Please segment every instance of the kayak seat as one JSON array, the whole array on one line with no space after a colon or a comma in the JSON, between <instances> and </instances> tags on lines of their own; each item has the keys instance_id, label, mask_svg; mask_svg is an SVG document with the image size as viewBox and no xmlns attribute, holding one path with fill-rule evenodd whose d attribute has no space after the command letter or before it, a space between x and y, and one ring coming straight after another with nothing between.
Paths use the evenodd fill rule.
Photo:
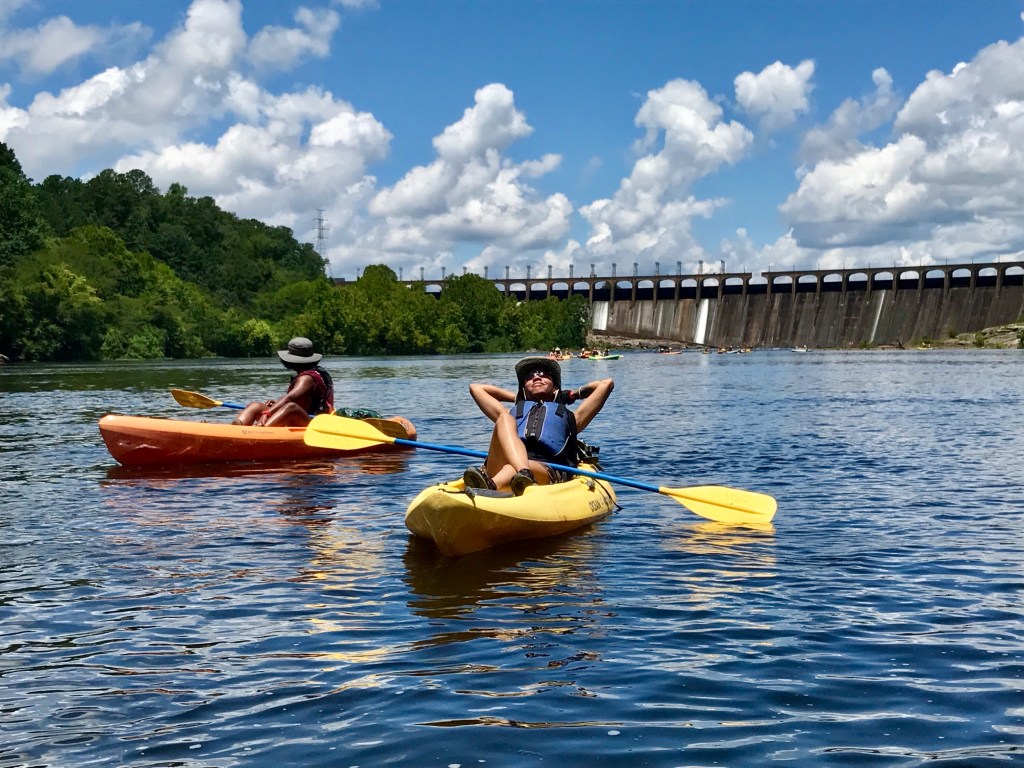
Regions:
<instances>
[{"instance_id":1,"label":"kayak seat","mask_svg":"<svg viewBox=\"0 0 1024 768\"><path fill-rule=\"evenodd\" d=\"M500 491L496 490L467 487L464 492L471 498L478 496L488 498L513 498L514 494L509 491Z\"/></svg>"}]
</instances>

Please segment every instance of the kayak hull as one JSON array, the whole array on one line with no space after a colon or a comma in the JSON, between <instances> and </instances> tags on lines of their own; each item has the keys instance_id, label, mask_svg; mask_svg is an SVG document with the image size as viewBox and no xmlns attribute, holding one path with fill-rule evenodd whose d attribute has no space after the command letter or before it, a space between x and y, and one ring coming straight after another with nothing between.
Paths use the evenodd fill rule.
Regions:
<instances>
[{"instance_id":1,"label":"kayak hull","mask_svg":"<svg viewBox=\"0 0 1024 768\"><path fill-rule=\"evenodd\" d=\"M305 427L262 427L109 414L99 420L99 430L109 453L124 466L241 461L262 461L303 459L380 450L394 450L395 446L388 444L347 452L307 446L304 441ZM415 439L415 429L411 423L399 416L388 420L400 424L409 435L408 439Z\"/></svg>"},{"instance_id":2,"label":"kayak hull","mask_svg":"<svg viewBox=\"0 0 1024 768\"><path fill-rule=\"evenodd\" d=\"M531 486L519 497L504 493L465 488L461 480L443 483L426 488L409 505L405 519L406 526L416 536L433 541L443 555L460 556L510 542L560 535L598 521L612 513L618 507L614 490L606 481L577 476L564 483Z\"/></svg>"}]
</instances>

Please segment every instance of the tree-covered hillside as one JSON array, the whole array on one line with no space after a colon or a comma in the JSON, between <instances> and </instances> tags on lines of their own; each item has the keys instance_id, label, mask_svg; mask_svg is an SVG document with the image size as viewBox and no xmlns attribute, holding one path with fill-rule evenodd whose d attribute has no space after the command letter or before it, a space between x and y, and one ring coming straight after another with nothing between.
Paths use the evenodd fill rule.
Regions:
<instances>
[{"instance_id":1,"label":"tree-covered hillside","mask_svg":"<svg viewBox=\"0 0 1024 768\"><path fill-rule=\"evenodd\" d=\"M326 279L323 262L310 244L297 242L288 227L273 227L223 211L210 197L194 198L178 183L162 194L143 171L105 171L86 181L54 175L35 185L27 179L14 153L0 141L0 354L25 361L57 361L269 355L296 334L310 337L325 353L361 355L451 353L581 346L588 326L588 305L582 298L521 303L503 296L493 284L473 274L447 277L440 299L400 284L392 270L382 265L368 267L356 282L337 286Z\"/></svg>"}]
</instances>

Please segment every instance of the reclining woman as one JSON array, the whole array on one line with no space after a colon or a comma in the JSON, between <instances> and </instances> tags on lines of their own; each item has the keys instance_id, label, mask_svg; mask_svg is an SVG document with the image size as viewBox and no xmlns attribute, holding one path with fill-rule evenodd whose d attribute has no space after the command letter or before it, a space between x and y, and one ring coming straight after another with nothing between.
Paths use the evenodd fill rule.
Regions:
<instances>
[{"instance_id":1,"label":"reclining woman","mask_svg":"<svg viewBox=\"0 0 1024 768\"><path fill-rule=\"evenodd\" d=\"M612 378L590 382L576 390L561 391L561 366L551 358L531 357L519 361L515 367L518 384L517 393L490 384L474 383L470 385L470 392L481 411L495 423L484 467L471 467L465 471L463 478L467 488L507 490L518 496L530 485L562 482L570 478L570 474L549 467L545 461L574 467L578 462L577 434L587 427L605 404L614 387ZM581 399L586 400L574 413L566 406ZM502 403L515 403L512 409L507 409Z\"/></svg>"}]
</instances>

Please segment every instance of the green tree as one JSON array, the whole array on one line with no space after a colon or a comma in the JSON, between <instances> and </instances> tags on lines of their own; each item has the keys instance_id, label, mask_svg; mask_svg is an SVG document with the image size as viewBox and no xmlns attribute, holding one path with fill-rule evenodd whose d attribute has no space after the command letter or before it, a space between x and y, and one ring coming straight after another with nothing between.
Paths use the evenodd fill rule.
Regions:
<instances>
[{"instance_id":1,"label":"green tree","mask_svg":"<svg viewBox=\"0 0 1024 768\"><path fill-rule=\"evenodd\" d=\"M344 354L348 352L346 332L342 319L346 298L346 287L336 287L325 282L315 283L304 310L285 331L281 338L304 335L311 339L318 348L327 354Z\"/></svg>"},{"instance_id":2,"label":"green tree","mask_svg":"<svg viewBox=\"0 0 1024 768\"><path fill-rule=\"evenodd\" d=\"M92 220L110 228L119 234L129 250L144 250L149 246L152 212L159 194L151 179L142 170L133 170L121 174L107 168L85 183L92 206Z\"/></svg>"},{"instance_id":3,"label":"green tree","mask_svg":"<svg viewBox=\"0 0 1024 768\"><path fill-rule=\"evenodd\" d=\"M13 152L4 143L0 142L0 266L12 265L22 257L41 247L47 231L39 209L39 205L31 184L24 174Z\"/></svg>"},{"instance_id":4,"label":"green tree","mask_svg":"<svg viewBox=\"0 0 1024 768\"><path fill-rule=\"evenodd\" d=\"M242 331L243 355L247 357L265 357L271 355L275 351L274 336L270 324L264 320L250 319L242 323Z\"/></svg>"},{"instance_id":5,"label":"green tree","mask_svg":"<svg viewBox=\"0 0 1024 768\"><path fill-rule=\"evenodd\" d=\"M0 352L13 360L23 357L22 338L27 328L28 315L27 302L22 286L14 269L9 267L0 267Z\"/></svg>"},{"instance_id":6,"label":"green tree","mask_svg":"<svg viewBox=\"0 0 1024 768\"><path fill-rule=\"evenodd\" d=\"M88 191L82 181L73 178L50 175L35 189L39 202L41 215L52 232L59 237L64 237L76 228L94 222L94 217Z\"/></svg>"},{"instance_id":7,"label":"green tree","mask_svg":"<svg viewBox=\"0 0 1024 768\"><path fill-rule=\"evenodd\" d=\"M105 325L102 302L88 281L64 265L49 265L42 268L38 281L28 286L25 293L28 322L21 339L24 359L37 361L50 360L66 361L79 360L94 360L99 358Z\"/></svg>"},{"instance_id":8,"label":"green tree","mask_svg":"<svg viewBox=\"0 0 1024 768\"><path fill-rule=\"evenodd\" d=\"M450 309L452 319L458 318L458 325L465 339L466 352L486 352L492 345L494 338L501 333L500 324L502 312L503 296L495 284L475 274L446 277L440 299L443 308Z\"/></svg>"},{"instance_id":9,"label":"green tree","mask_svg":"<svg viewBox=\"0 0 1024 768\"><path fill-rule=\"evenodd\" d=\"M458 306L451 304L445 304L437 300L437 307L434 321L430 329L432 352L440 354L455 354L467 351L469 347L469 340L463 331L461 324L463 316Z\"/></svg>"},{"instance_id":10,"label":"green tree","mask_svg":"<svg viewBox=\"0 0 1024 768\"><path fill-rule=\"evenodd\" d=\"M571 348L581 346L585 343L587 330L589 326L589 308L586 300L580 296L573 296L565 300L549 297L541 301L526 302L522 305L524 317L522 343L527 348L549 349L555 347Z\"/></svg>"}]
</instances>

